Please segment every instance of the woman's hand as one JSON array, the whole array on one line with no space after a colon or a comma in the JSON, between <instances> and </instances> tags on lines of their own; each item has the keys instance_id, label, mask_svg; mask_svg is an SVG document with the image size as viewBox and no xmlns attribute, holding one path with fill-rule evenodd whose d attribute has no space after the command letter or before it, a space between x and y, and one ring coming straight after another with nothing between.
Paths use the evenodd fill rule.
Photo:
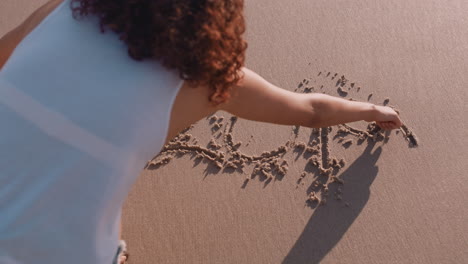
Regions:
<instances>
[{"instance_id":1,"label":"woman's hand","mask_svg":"<svg viewBox=\"0 0 468 264\"><path fill-rule=\"evenodd\" d=\"M375 105L372 118L369 120L365 120L369 122L374 121L375 121L379 127L383 129L388 130L396 129L402 126L402 122L397 112L393 109L389 107L383 106L379 106Z\"/></svg>"},{"instance_id":2,"label":"woman's hand","mask_svg":"<svg viewBox=\"0 0 468 264\"><path fill-rule=\"evenodd\" d=\"M125 255L121 255L123 256L119 256L119 264L125 264L128 259L129 258Z\"/></svg>"}]
</instances>

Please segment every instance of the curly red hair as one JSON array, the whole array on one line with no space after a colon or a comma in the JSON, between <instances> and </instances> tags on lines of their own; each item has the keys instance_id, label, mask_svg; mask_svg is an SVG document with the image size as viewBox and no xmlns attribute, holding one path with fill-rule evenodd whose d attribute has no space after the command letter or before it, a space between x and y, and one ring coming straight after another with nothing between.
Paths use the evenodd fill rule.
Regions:
<instances>
[{"instance_id":1,"label":"curly red hair","mask_svg":"<svg viewBox=\"0 0 468 264\"><path fill-rule=\"evenodd\" d=\"M242 36L245 30L245 23L243 15L243 0L72 0L71 5L75 19L89 15L95 15L99 17L102 32L109 29L118 34L128 47L128 53L134 60L154 59L158 60L167 68L177 70L181 78L193 86L200 85L207 85L212 91L210 100L215 103L220 103L226 101L233 86L242 78L240 70L244 63L247 45Z\"/></svg>"}]
</instances>

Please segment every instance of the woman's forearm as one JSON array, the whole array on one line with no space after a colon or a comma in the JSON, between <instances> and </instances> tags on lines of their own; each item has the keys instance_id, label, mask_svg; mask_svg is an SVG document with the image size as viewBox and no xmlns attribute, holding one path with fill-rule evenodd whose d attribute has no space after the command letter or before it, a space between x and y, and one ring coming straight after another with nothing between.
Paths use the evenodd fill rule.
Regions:
<instances>
[{"instance_id":1,"label":"woman's forearm","mask_svg":"<svg viewBox=\"0 0 468 264\"><path fill-rule=\"evenodd\" d=\"M243 68L243 77L238 86L233 89L232 98L226 103L221 106L220 110L224 110L246 119L285 125L296 125L316 128L363 120L368 121L376 121L378 125L386 129L393 129L401 126L401 121L395 111L388 107L374 105L370 103L351 101L319 93L303 94L292 92L275 86L264 79L253 71Z\"/></svg>"},{"instance_id":2,"label":"woman's forearm","mask_svg":"<svg viewBox=\"0 0 468 264\"><path fill-rule=\"evenodd\" d=\"M351 101L323 94L310 94L310 103L317 117L311 127L325 127L345 123L359 121L363 120L367 121L371 121L375 118L376 106L370 103Z\"/></svg>"},{"instance_id":3,"label":"woman's forearm","mask_svg":"<svg viewBox=\"0 0 468 264\"><path fill-rule=\"evenodd\" d=\"M275 86L264 79L253 71L244 68L242 80L232 93L232 98L227 104L223 105L222 109L246 119L285 125L297 125L317 128L365 119L370 121L372 106L371 104L354 102L318 93L306 94L295 93Z\"/></svg>"}]
</instances>

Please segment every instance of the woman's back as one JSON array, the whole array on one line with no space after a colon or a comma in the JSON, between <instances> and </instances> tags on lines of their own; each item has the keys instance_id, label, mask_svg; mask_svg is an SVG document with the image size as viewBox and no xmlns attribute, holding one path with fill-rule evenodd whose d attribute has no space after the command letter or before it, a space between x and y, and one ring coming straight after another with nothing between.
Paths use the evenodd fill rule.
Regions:
<instances>
[{"instance_id":1,"label":"woman's back","mask_svg":"<svg viewBox=\"0 0 468 264\"><path fill-rule=\"evenodd\" d=\"M171 108L182 82L175 73L167 70L153 61L138 62L127 56L127 48L114 33L101 34L97 18L91 16L78 20L73 19L69 0L66 0L22 41L0 73L0 119L3 123L0 133L0 227L0 263L32 263L39 256L48 256L48 263L110 263L117 247L117 236L120 207L132 183L147 161L157 153L164 143L167 133ZM81 251L72 252L75 247Z\"/></svg>"}]
</instances>

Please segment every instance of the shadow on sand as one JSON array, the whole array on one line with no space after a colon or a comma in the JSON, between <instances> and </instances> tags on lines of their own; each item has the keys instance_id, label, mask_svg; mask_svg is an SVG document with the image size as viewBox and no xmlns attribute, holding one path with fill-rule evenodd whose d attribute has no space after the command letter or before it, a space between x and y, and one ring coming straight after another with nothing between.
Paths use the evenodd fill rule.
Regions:
<instances>
[{"instance_id":1,"label":"shadow on sand","mask_svg":"<svg viewBox=\"0 0 468 264\"><path fill-rule=\"evenodd\" d=\"M376 163L382 152L381 146L371 152L376 143L370 142L359 158L352 163L347 170L342 173L341 177L344 181L344 186L343 201L336 201L333 196L338 187L336 184L330 185L329 191L330 195L327 204L316 209L300 236L282 263L284 264L319 263L340 240L364 208L369 199L370 193L370 187L379 172Z\"/></svg>"}]
</instances>

